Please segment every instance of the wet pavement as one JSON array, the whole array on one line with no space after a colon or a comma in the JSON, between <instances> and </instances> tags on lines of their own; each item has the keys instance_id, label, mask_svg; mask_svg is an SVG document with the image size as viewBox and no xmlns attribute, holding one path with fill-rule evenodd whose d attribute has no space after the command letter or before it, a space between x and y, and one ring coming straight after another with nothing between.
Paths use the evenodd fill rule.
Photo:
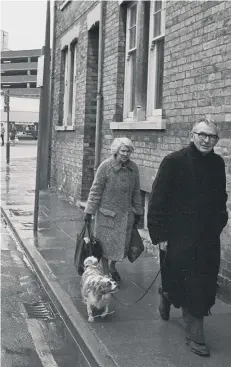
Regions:
<instances>
[{"instance_id":1,"label":"wet pavement","mask_svg":"<svg viewBox=\"0 0 231 367\"><path fill-rule=\"evenodd\" d=\"M78 366L83 367L90 367L85 358L77 347L59 315L52 306L48 297L23 253L20 247L13 237L8 227L2 221L1 226L1 365L5 367L74 367Z\"/></svg>"},{"instance_id":2,"label":"wet pavement","mask_svg":"<svg viewBox=\"0 0 231 367\"><path fill-rule=\"evenodd\" d=\"M205 323L205 330L208 344L211 349L211 357L206 359L202 358L191 353L185 344L184 325L180 311L173 308L169 322L161 321L158 312L158 282L153 286L145 297L137 304L128 306L122 305L112 298L110 308L111 313L105 320L97 319L95 323L88 324L86 309L82 302L80 294L80 279L73 265L76 236L83 226L83 212L70 202L50 190L42 192L40 196L39 231L35 237L32 230L33 220L35 159L23 159L15 159L9 168L2 166L2 205L4 213L34 264L57 307L66 315L66 320L74 335L75 329L80 338L80 343L85 343L89 351L99 364L106 367L114 366L127 367L201 367L228 367L231 359L231 336L229 327L231 320L231 307L218 299L212 310L213 316L206 318ZM127 260L117 266L123 280L116 296L119 300L125 303L131 303L140 297L153 280L159 268L156 257L152 253L146 251L134 264L130 264Z\"/></svg>"},{"instance_id":3,"label":"wet pavement","mask_svg":"<svg viewBox=\"0 0 231 367\"><path fill-rule=\"evenodd\" d=\"M33 140L20 140L14 144L16 145L14 146L10 145L10 159L13 158L11 159L17 158L36 157L37 153L37 141ZM3 146L1 146L0 155L1 153L1 160L6 160L6 144Z\"/></svg>"}]
</instances>

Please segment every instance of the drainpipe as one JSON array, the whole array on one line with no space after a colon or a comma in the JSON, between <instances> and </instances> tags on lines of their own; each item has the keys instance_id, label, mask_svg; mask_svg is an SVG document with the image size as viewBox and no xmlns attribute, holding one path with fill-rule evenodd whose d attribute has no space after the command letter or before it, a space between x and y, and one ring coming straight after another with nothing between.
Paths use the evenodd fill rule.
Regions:
<instances>
[{"instance_id":1,"label":"drainpipe","mask_svg":"<svg viewBox=\"0 0 231 367\"><path fill-rule=\"evenodd\" d=\"M102 74L103 52L103 17L104 5L103 7L104 1L100 0L100 10L99 31L99 43L98 50L99 48L98 57L98 71L97 92L97 100L96 117L96 121L95 142L95 155L94 172L95 174L100 162L100 148L101 144L100 137L100 130L101 124L100 126L101 111L102 89Z\"/></svg>"},{"instance_id":2,"label":"drainpipe","mask_svg":"<svg viewBox=\"0 0 231 367\"><path fill-rule=\"evenodd\" d=\"M51 183L51 170L52 140L52 129L53 113L54 93L54 68L55 64L54 62L55 58L56 44L56 36L55 32L56 28L56 12L57 6L55 2L53 4L53 28L52 47L51 68L50 88L49 105L49 117L48 121L49 127L49 140L48 145L49 143L48 152L48 187L50 187Z\"/></svg>"}]
</instances>

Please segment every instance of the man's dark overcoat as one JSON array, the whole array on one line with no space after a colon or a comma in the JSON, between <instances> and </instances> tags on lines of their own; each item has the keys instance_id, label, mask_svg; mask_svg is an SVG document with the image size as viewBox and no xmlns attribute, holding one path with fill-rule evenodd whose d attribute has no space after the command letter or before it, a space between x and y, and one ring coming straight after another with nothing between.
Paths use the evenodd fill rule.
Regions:
<instances>
[{"instance_id":1,"label":"man's dark overcoat","mask_svg":"<svg viewBox=\"0 0 231 367\"><path fill-rule=\"evenodd\" d=\"M195 316L206 316L215 301L217 277L220 263L220 234L227 222L228 217L226 209L227 194L226 189L225 167L223 159L213 151L203 156L197 149L193 143L186 147L165 157L162 162L153 184L148 213L148 228L153 245L163 241L168 241L168 249L162 274L162 286L164 291L168 293L173 304L177 307L185 307Z\"/></svg>"}]
</instances>

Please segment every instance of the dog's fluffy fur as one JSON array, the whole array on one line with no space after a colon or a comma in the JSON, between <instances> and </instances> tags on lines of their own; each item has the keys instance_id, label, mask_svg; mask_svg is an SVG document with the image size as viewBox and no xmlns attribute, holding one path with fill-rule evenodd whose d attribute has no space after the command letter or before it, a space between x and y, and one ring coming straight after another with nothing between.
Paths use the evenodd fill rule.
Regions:
<instances>
[{"instance_id":1,"label":"dog's fluffy fur","mask_svg":"<svg viewBox=\"0 0 231 367\"><path fill-rule=\"evenodd\" d=\"M82 276L82 288L81 292L84 303L87 305L88 321L93 322L94 320L94 316L101 316L103 319L108 313L108 305L109 299L111 294L117 291L118 287L117 283L107 276L104 276L101 272L101 268L98 261L95 257L91 256L84 260L84 272Z\"/></svg>"}]
</instances>

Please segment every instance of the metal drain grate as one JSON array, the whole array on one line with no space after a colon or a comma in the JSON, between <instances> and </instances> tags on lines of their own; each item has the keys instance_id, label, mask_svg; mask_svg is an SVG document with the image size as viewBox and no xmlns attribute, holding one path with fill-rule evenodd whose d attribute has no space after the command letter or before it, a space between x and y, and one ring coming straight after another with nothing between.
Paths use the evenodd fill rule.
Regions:
<instances>
[{"instance_id":1,"label":"metal drain grate","mask_svg":"<svg viewBox=\"0 0 231 367\"><path fill-rule=\"evenodd\" d=\"M27 303L23 303L25 309L29 318L40 319L47 320L51 320L55 319L55 315L50 304L48 302L44 303L43 301L38 301L38 302L31 304Z\"/></svg>"}]
</instances>

